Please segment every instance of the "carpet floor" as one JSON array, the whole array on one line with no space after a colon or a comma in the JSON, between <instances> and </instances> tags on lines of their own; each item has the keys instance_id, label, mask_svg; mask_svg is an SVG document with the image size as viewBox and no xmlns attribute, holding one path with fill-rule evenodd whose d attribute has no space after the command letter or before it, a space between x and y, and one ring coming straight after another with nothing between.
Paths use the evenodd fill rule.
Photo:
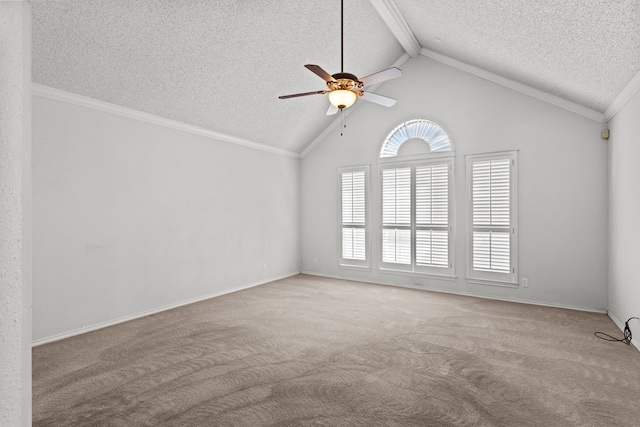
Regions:
<instances>
[{"instance_id":1,"label":"carpet floor","mask_svg":"<svg viewBox=\"0 0 640 427\"><path fill-rule=\"evenodd\" d=\"M603 341L592 335L597 330L617 336L623 335L606 315L300 275L33 348L33 426L517 426L640 426L640 354L633 346Z\"/></svg>"}]
</instances>

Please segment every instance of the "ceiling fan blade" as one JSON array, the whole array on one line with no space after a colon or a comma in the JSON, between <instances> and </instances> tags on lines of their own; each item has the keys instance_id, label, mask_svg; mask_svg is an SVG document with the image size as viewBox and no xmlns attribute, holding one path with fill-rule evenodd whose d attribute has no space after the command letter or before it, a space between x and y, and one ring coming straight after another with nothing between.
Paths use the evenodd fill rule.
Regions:
<instances>
[{"instance_id":1,"label":"ceiling fan blade","mask_svg":"<svg viewBox=\"0 0 640 427\"><path fill-rule=\"evenodd\" d=\"M336 80L332 77L332 76L319 66L318 65L310 64L306 64L305 67L320 77L327 82L334 81Z\"/></svg>"},{"instance_id":2,"label":"ceiling fan blade","mask_svg":"<svg viewBox=\"0 0 640 427\"><path fill-rule=\"evenodd\" d=\"M363 86L367 86L379 83L396 78L402 76L402 71L396 67L391 67L393 68L386 69L362 78L360 80L363 84Z\"/></svg>"},{"instance_id":3,"label":"ceiling fan blade","mask_svg":"<svg viewBox=\"0 0 640 427\"><path fill-rule=\"evenodd\" d=\"M321 90L319 91L314 91L310 92L293 94L289 95L280 96L277 98L282 99L286 99L311 95L320 94L324 94L330 91L326 90Z\"/></svg>"},{"instance_id":4,"label":"ceiling fan blade","mask_svg":"<svg viewBox=\"0 0 640 427\"><path fill-rule=\"evenodd\" d=\"M326 113L326 115L334 115L339 111L338 107L337 107L332 104L330 104L328 109Z\"/></svg>"},{"instance_id":5,"label":"ceiling fan blade","mask_svg":"<svg viewBox=\"0 0 640 427\"><path fill-rule=\"evenodd\" d=\"M396 100L392 98L380 95L373 93L363 91L361 98L364 100L388 107L393 106L396 102Z\"/></svg>"}]
</instances>

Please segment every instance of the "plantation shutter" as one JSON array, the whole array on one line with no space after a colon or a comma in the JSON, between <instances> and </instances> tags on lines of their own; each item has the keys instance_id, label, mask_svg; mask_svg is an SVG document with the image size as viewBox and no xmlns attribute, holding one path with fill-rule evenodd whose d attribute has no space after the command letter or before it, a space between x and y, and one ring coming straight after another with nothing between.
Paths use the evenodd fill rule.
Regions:
<instances>
[{"instance_id":1,"label":"plantation shutter","mask_svg":"<svg viewBox=\"0 0 640 427\"><path fill-rule=\"evenodd\" d=\"M397 168L383 169L382 174L382 220L383 224L382 235L382 261L388 263L411 264L411 167Z\"/></svg>"},{"instance_id":2,"label":"plantation shutter","mask_svg":"<svg viewBox=\"0 0 640 427\"><path fill-rule=\"evenodd\" d=\"M448 267L449 261L449 164L436 164L435 165L416 167L415 177L416 235L415 249L416 253L416 265Z\"/></svg>"},{"instance_id":3,"label":"plantation shutter","mask_svg":"<svg viewBox=\"0 0 640 427\"><path fill-rule=\"evenodd\" d=\"M341 178L342 210L341 214L342 218L342 258L349 260L366 260L366 235L365 230L366 210L365 171L361 170L341 173Z\"/></svg>"},{"instance_id":4,"label":"plantation shutter","mask_svg":"<svg viewBox=\"0 0 640 427\"><path fill-rule=\"evenodd\" d=\"M473 270L503 273L510 273L511 269L511 161L508 157L500 159L484 160L473 161L471 168L472 224L473 229L472 242L472 266Z\"/></svg>"}]
</instances>

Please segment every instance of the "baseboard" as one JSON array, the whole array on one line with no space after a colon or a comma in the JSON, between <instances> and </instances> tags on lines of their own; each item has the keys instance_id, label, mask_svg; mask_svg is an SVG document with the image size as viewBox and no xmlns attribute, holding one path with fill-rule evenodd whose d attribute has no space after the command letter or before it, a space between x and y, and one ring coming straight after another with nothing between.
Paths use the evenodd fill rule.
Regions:
<instances>
[{"instance_id":1,"label":"baseboard","mask_svg":"<svg viewBox=\"0 0 640 427\"><path fill-rule=\"evenodd\" d=\"M394 283L396 282L366 279L362 279L342 277L315 272L307 270L304 270L300 273L314 276L368 283L390 286L396 286L405 288L423 290L458 295L469 296L478 298L503 301L548 307L565 309L603 314L607 314L607 310L589 307L572 306L568 305L560 304L547 303L536 301L509 298L490 296L468 292L450 291L437 288L432 288L425 286L417 286Z\"/></svg>"},{"instance_id":2,"label":"baseboard","mask_svg":"<svg viewBox=\"0 0 640 427\"><path fill-rule=\"evenodd\" d=\"M33 347L57 341L122 323L158 313L209 299L233 293L282 279L300 274L299 270L282 275L243 285L238 288L206 295L155 309L149 310L131 315L108 321L99 323L78 329L33 341L31 346Z\"/></svg>"},{"instance_id":3,"label":"baseboard","mask_svg":"<svg viewBox=\"0 0 640 427\"><path fill-rule=\"evenodd\" d=\"M638 339L638 335L640 335L640 327L636 328L638 330L636 331L632 330L634 329L630 323L630 328L632 332L632 338L631 343L639 352L640 350L640 340ZM624 333L625 323L617 319L614 315L609 312L608 315L620 330L620 331ZM635 332L635 334L636 338L633 338L634 334L634 332Z\"/></svg>"}]
</instances>

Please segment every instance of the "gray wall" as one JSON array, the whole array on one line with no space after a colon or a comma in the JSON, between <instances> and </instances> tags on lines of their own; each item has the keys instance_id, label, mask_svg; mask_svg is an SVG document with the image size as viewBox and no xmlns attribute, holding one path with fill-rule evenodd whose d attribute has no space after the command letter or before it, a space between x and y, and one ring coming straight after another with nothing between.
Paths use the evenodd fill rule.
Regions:
<instances>
[{"instance_id":1,"label":"gray wall","mask_svg":"<svg viewBox=\"0 0 640 427\"><path fill-rule=\"evenodd\" d=\"M337 129L303 158L302 166L302 271L308 273L430 289L605 312L607 308L607 145L599 138L602 124L430 59L421 56L403 63L404 77L384 83L376 92L397 98L397 104L389 109L365 102L348 117L343 137ZM457 278L454 282L381 272L376 268L379 255L376 244L372 245L372 271L339 268L338 195L338 167L371 164L372 190L371 206L374 220L371 236L373 243L377 240L376 216L380 206L377 159L382 142L389 132L400 123L413 118L425 118L437 122L447 130L455 147L456 270ZM465 282L468 210L466 204L465 154L519 149L519 276L529 278L529 288L509 288L472 284Z\"/></svg>"},{"instance_id":2,"label":"gray wall","mask_svg":"<svg viewBox=\"0 0 640 427\"><path fill-rule=\"evenodd\" d=\"M0 426L31 426L31 305L30 271L31 267L30 249L30 169L29 165L31 144L30 86L31 72L31 12L29 2L0 2L0 338Z\"/></svg>"},{"instance_id":3,"label":"gray wall","mask_svg":"<svg viewBox=\"0 0 640 427\"><path fill-rule=\"evenodd\" d=\"M37 342L63 336L210 296L217 295L299 272L299 159L220 141L119 115L35 95L33 99L33 231L34 235L33 338Z\"/></svg>"},{"instance_id":4,"label":"gray wall","mask_svg":"<svg viewBox=\"0 0 640 427\"><path fill-rule=\"evenodd\" d=\"M610 211L610 254L609 303L610 315L622 328L629 317L640 317L640 283L637 270L640 259L640 170L638 163L640 156L640 91L616 114L610 123L611 137L609 141L610 183L609 205ZM640 333L639 322L635 320L629 323L634 335ZM637 336L633 342L640 348Z\"/></svg>"},{"instance_id":5,"label":"gray wall","mask_svg":"<svg viewBox=\"0 0 640 427\"><path fill-rule=\"evenodd\" d=\"M607 310L608 233L607 186L607 145L599 137L601 124L424 57L418 57L403 64L404 77L381 85L377 92L398 98L398 104L390 109L365 103L350 114L343 137L336 128L300 162L295 159L210 139L46 98L34 96L34 142L33 165L34 193L34 339L38 342L295 273L300 268L309 273L513 300L601 311ZM381 272L376 269L379 253L373 244L373 267L369 272L338 268L338 167L370 163L373 189L370 207L379 206L377 157L383 138L398 124L414 117L437 121L449 132L455 147L456 281L444 281ZM466 209L465 154L518 149L519 153L519 276L529 278L530 287L513 289L466 283ZM247 174L236 180L230 176L236 171Z\"/></svg>"}]
</instances>

